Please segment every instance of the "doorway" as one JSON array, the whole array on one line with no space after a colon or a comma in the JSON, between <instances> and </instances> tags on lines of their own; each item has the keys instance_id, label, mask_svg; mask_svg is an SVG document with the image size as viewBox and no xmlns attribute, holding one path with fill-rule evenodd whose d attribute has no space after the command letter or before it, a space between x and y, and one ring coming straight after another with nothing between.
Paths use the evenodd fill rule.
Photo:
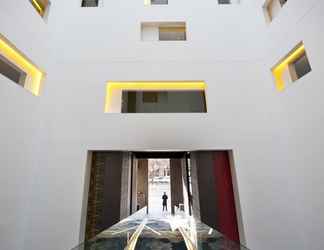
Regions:
<instances>
[{"instance_id":1,"label":"doorway","mask_svg":"<svg viewBox=\"0 0 324 250\"><path fill-rule=\"evenodd\" d=\"M148 211L147 209L149 215L163 217L171 214L171 196L170 173L170 159L148 159ZM166 201L167 207L166 205L166 210L162 211L162 197L165 194L168 199Z\"/></svg>"}]
</instances>

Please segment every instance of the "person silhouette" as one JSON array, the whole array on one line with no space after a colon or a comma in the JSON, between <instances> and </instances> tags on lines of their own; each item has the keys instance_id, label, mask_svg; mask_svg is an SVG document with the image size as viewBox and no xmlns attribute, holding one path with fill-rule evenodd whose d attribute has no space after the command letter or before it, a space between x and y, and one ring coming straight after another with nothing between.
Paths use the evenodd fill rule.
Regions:
<instances>
[{"instance_id":1,"label":"person silhouette","mask_svg":"<svg viewBox=\"0 0 324 250\"><path fill-rule=\"evenodd\" d=\"M168 195L167 197L166 193L165 191L162 197L163 203L162 202L163 207L163 211L166 210L167 212L167 203Z\"/></svg>"}]
</instances>

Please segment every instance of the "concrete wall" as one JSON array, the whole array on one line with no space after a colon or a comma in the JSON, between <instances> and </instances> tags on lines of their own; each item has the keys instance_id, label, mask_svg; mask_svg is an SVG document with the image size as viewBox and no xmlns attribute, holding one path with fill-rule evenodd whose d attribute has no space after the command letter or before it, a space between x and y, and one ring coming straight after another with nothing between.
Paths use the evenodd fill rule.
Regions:
<instances>
[{"instance_id":1,"label":"concrete wall","mask_svg":"<svg viewBox=\"0 0 324 250\"><path fill-rule=\"evenodd\" d=\"M138 160L137 185L137 206L138 204L140 209L148 205L148 160L146 159L140 159Z\"/></svg>"},{"instance_id":2,"label":"concrete wall","mask_svg":"<svg viewBox=\"0 0 324 250\"><path fill-rule=\"evenodd\" d=\"M79 240L85 170L88 150L130 150L181 149L190 151L196 149L233 149L247 245L252 249L321 249L323 245L324 218L320 212L324 210L323 195L322 143L324 138L322 130L324 101L322 97L322 66L324 36L322 31L324 4L321 0L303 0L289 1L270 25L266 25L262 9L264 0L246 1L233 5L219 5L213 0L200 1L188 0L170 1L169 6L144 7L142 0L105 2L101 8L80 8L80 0L53 0L47 23L40 18L28 1L14 0L0 3L0 32L48 73L41 97L37 98L0 75L0 162L2 169L0 180L0 249L49 250L64 250L72 248ZM185 80L204 80L208 83L207 98L208 114L104 114L105 81L110 80ZM270 70L273 65L301 40L304 42L313 71L293 84L282 93L276 92ZM141 21L187 21L188 42L141 42Z\"/></svg>"},{"instance_id":3,"label":"concrete wall","mask_svg":"<svg viewBox=\"0 0 324 250\"><path fill-rule=\"evenodd\" d=\"M103 207L101 225L101 229L104 230L115 224L120 220L121 202L122 195L121 194L122 189L121 186L122 180L123 158L123 152L110 152L106 154L104 165L105 163L104 172L104 178Z\"/></svg>"},{"instance_id":4,"label":"concrete wall","mask_svg":"<svg viewBox=\"0 0 324 250\"><path fill-rule=\"evenodd\" d=\"M180 159L170 159L170 177L171 197L171 211L173 215L175 212L175 206L179 207L180 202L182 205L184 202L183 192L182 173L182 160Z\"/></svg>"},{"instance_id":5,"label":"concrete wall","mask_svg":"<svg viewBox=\"0 0 324 250\"><path fill-rule=\"evenodd\" d=\"M199 195L199 206L200 220L206 224L218 230L218 216L219 211L217 211L218 207L217 206L217 198L218 194L216 189L214 171L213 152L194 152L195 156L197 171L197 176Z\"/></svg>"},{"instance_id":6,"label":"concrete wall","mask_svg":"<svg viewBox=\"0 0 324 250\"><path fill-rule=\"evenodd\" d=\"M120 212L120 219L123 219L127 217L131 214L130 208L131 196L131 169L132 171L131 164L132 162L131 157L131 153L127 152L123 152L122 174L121 179L121 199Z\"/></svg>"}]
</instances>

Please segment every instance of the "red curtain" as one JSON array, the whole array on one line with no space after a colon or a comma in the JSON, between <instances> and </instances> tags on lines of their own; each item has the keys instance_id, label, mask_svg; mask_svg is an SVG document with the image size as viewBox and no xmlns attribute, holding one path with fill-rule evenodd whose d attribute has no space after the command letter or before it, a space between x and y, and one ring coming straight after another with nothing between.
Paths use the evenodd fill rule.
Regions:
<instances>
[{"instance_id":1,"label":"red curtain","mask_svg":"<svg viewBox=\"0 0 324 250\"><path fill-rule=\"evenodd\" d=\"M224 151L222 152L214 152L214 171L215 181L217 196L217 202L216 207L218 230L231 240L239 242L239 236L237 219L235 205L234 193L233 188L231 171L228 152Z\"/></svg>"}]
</instances>

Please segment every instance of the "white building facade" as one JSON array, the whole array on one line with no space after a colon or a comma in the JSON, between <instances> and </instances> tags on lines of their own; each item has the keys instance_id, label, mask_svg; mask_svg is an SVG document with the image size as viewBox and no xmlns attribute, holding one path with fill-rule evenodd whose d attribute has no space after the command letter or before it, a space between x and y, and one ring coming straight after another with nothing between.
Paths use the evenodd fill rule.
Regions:
<instances>
[{"instance_id":1,"label":"white building facade","mask_svg":"<svg viewBox=\"0 0 324 250\"><path fill-rule=\"evenodd\" d=\"M324 2L319 0L288 0L271 22L264 15L264 0L242 0L234 4L219 4L217 0L169 0L167 5L146 5L143 0L115 1L102 0L97 8L82 8L80 0L53 0L44 20L27 0L1 0L0 5L0 33L47 73L40 96L35 96L0 74L0 199L0 249L5 250L69 250L82 239L81 218L88 150L233 150L244 230L244 244L251 249L276 250L324 249L324 208L323 131L324 117L322 91L324 87L322 79L324 51L323 45ZM142 114L104 113L107 81L184 81L202 80L207 84L206 97L207 113ZM302 40L313 71L289 85L282 92L278 92L270 69ZM143 22L181 22L186 24L186 41L142 41L141 27Z\"/></svg>"}]
</instances>

